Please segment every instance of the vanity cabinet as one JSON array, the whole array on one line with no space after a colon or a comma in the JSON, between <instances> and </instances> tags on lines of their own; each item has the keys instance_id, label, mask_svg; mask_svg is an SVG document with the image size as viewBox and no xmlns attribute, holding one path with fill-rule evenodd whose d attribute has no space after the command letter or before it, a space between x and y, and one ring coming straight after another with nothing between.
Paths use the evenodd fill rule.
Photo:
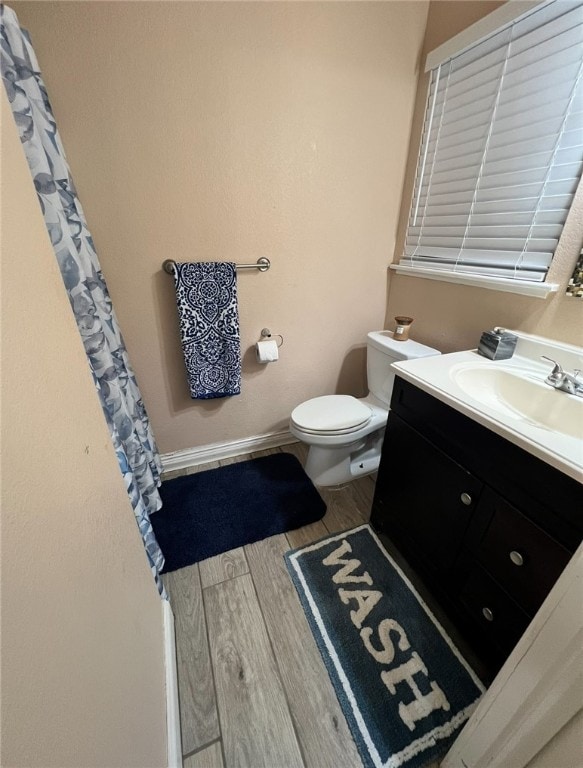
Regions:
<instances>
[{"instance_id":1,"label":"vanity cabinet","mask_svg":"<svg viewBox=\"0 0 583 768\"><path fill-rule=\"evenodd\" d=\"M494 673L517 642L579 544L583 534L583 485L397 376L395 383L373 504L371 523L380 533L388 536L423 580L427 588L477 654Z\"/></svg>"}]
</instances>

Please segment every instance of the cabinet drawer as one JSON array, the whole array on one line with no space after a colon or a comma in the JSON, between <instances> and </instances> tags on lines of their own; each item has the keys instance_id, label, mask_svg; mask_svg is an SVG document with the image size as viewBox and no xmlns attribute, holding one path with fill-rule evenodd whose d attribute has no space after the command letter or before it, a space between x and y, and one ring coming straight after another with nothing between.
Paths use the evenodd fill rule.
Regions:
<instances>
[{"instance_id":1,"label":"cabinet drawer","mask_svg":"<svg viewBox=\"0 0 583 768\"><path fill-rule=\"evenodd\" d=\"M460 593L461 602L474 621L478 623L484 644L492 643L506 654L510 652L529 624L529 618L520 608L479 566L475 566Z\"/></svg>"},{"instance_id":2,"label":"cabinet drawer","mask_svg":"<svg viewBox=\"0 0 583 768\"><path fill-rule=\"evenodd\" d=\"M507 502L489 489L485 489L480 501L480 508L486 507L491 517L490 522L478 546L477 554L480 561L499 583L530 615L534 615L571 557L569 552Z\"/></svg>"}]
</instances>

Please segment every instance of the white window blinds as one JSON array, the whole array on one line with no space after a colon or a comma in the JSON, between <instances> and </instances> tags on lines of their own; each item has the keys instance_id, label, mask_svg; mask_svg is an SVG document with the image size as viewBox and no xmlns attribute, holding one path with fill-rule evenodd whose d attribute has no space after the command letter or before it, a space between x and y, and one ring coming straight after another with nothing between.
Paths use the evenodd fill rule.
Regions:
<instances>
[{"instance_id":1,"label":"white window blinds","mask_svg":"<svg viewBox=\"0 0 583 768\"><path fill-rule=\"evenodd\" d=\"M581 175L583 163L583 1L555 0L521 18L433 70L404 254L399 265L532 281L544 281Z\"/></svg>"}]
</instances>

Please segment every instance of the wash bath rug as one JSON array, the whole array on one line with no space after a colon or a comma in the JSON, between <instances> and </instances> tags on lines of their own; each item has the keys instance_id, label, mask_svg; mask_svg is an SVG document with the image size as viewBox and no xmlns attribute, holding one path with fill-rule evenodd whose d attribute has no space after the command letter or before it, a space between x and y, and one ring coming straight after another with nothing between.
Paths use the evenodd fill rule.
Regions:
<instances>
[{"instance_id":1,"label":"wash bath rug","mask_svg":"<svg viewBox=\"0 0 583 768\"><path fill-rule=\"evenodd\" d=\"M285 554L286 563L364 764L368 768L419 768L443 755L477 704L484 688L411 584L386 551L370 527L365 525Z\"/></svg>"},{"instance_id":2,"label":"wash bath rug","mask_svg":"<svg viewBox=\"0 0 583 768\"><path fill-rule=\"evenodd\" d=\"M165 557L164 572L170 572L230 550L319 520L325 513L327 507L295 456L285 453L279 453L252 460L233 464L163 482L160 491L163 504L161 509L150 517L159 546Z\"/></svg>"}]
</instances>

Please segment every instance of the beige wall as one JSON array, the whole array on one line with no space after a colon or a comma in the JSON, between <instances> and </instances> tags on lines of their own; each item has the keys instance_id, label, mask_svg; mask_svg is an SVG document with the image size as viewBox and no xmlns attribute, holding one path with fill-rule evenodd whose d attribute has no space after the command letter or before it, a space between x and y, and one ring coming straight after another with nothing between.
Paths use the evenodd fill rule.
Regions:
<instances>
[{"instance_id":1,"label":"beige wall","mask_svg":"<svg viewBox=\"0 0 583 768\"><path fill-rule=\"evenodd\" d=\"M336 392L364 393L364 342L367 331L382 327L386 305L386 270L393 248L427 6L425 2L355 3L251 2L57 3L13 3L22 23L30 30L71 165L161 451L165 452L285 429L292 407L308 397ZM171 277L160 271L163 259L255 261L261 255L273 261L269 273L243 272L238 279L243 356L243 395L218 401L191 401L185 381ZM285 337L280 362L262 367L254 361L253 346L264 326Z\"/></svg>"},{"instance_id":2,"label":"beige wall","mask_svg":"<svg viewBox=\"0 0 583 768\"><path fill-rule=\"evenodd\" d=\"M84 351L65 293L6 97L0 86L2 107L2 380L2 463L1 702L2 742L0 764L5 768L130 768L152 768L166 765L165 699L161 602L153 581L89 371Z\"/></svg>"},{"instance_id":3,"label":"beige wall","mask_svg":"<svg viewBox=\"0 0 583 768\"><path fill-rule=\"evenodd\" d=\"M583 344L583 300L565 297L565 289L583 242L583 184L580 188L569 217L549 277L550 281L560 283L560 290L545 300L489 290L399 275L389 270L389 294L385 324L386 328L393 328L395 315L407 315L416 319L410 336L446 352L475 347L483 330L499 325L561 340L570 343ZM433 0L430 5L423 51L423 63L426 53L504 3L466 0ZM393 262L401 257L410 203L425 104L428 76L421 74L419 81L395 252Z\"/></svg>"}]
</instances>

